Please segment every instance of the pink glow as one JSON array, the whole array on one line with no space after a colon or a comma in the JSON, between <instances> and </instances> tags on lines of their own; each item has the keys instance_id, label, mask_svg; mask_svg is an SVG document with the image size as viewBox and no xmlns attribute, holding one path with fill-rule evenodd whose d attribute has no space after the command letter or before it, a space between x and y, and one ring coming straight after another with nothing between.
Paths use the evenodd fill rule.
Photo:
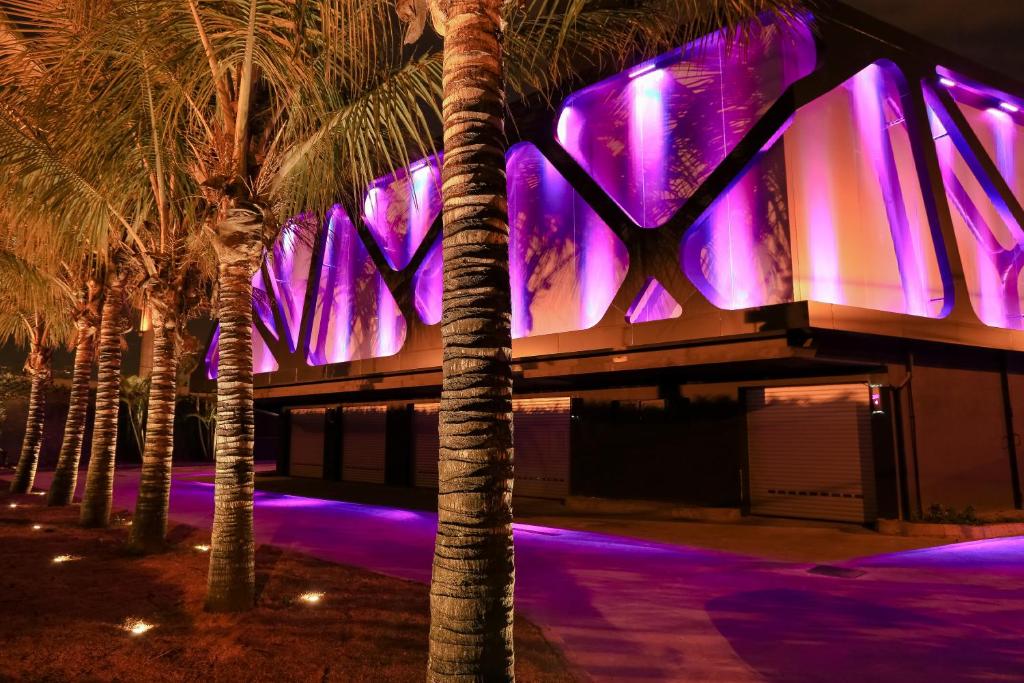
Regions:
<instances>
[{"instance_id":1,"label":"pink glow","mask_svg":"<svg viewBox=\"0 0 1024 683\"><path fill-rule=\"evenodd\" d=\"M749 46L727 45L722 33L711 35L622 74L583 89L566 99L556 127L557 140L639 226L651 228L661 225L678 210L750 128L791 83L812 71L816 60L814 42L806 26L798 24L787 30L774 25L752 29L755 38Z\"/></svg>"},{"instance_id":2,"label":"pink glow","mask_svg":"<svg viewBox=\"0 0 1024 683\"><path fill-rule=\"evenodd\" d=\"M268 257L267 267L270 273L274 296L278 304L280 314L284 320L289 346L292 351L296 350L312 258L312 249L316 231L315 218L310 215L302 215L291 220L283 227L271 253ZM272 322L268 327L274 329Z\"/></svg>"},{"instance_id":3,"label":"pink glow","mask_svg":"<svg viewBox=\"0 0 1024 683\"><path fill-rule=\"evenodd\" d=\"M404 342L406 331L405 321L344 209L336 204L330 215L314 312L308 362L312 366L392 355L398 351Z\"/></svg>"},{"instance_id":4,"label":"pink glow","mask_svg":"<svg viewBox=\"0 0 1024 683\"><path fill-rule=\"evenodd\" d=\"M402 169L373 183L367 191L363 204L364 219L390 266L397 271L408 265L441 210L440 181L440 157L434 156L415 162L408 170Z\"/></svg>"},{"instance_id":5,"label":"pink glow","mask_svg":"<svg viewBox=\"0 0 1024 683\"><path fill-rule=\"evenodd\" d=\"M252 329L253 357L253 372L258 374L277 371L279 366L271 351L254 325ZM218 324L214 330L213 337L205 357L206 375L208 379L216 380L219 373L219 348L220 328Z\"/></svg>"},{"instance_id":6,"label":"pink glow","mask_svg":"<svg viewBox=\"0 0 1024 683\"><path fill-rule=\"evenodd\" d=\"M425 325L432 325L439 323L442 317L442 306L443 267L441 241L440 236L430 249L419 269L415 274L413 282L414 296L414 303L417 313Z\"/></svg>"},{"instance_id":7,"label":"pink glow","mask_svg":"<svg viewBox=\"0 0 1024 683\"><path fill-rule=\"evenodd\" d=\"M648 277L645 283L627 311L626 318L629 323L634 324L677 318L682 315L682 307L657 279Z\"/></svg>"},{"instance_id":8,"label":"pink glow","mask_svg":"<svg viewBox=\"0 0 1024 683\"><path fill-rule=\"evenodd\" d=\"M625 276L629 260L625 247L532 143L520 143L509 150L506 164L509 190L510 274L513 338L590 328L599 322L609 307Z\"/></svg>"}]
</instances>

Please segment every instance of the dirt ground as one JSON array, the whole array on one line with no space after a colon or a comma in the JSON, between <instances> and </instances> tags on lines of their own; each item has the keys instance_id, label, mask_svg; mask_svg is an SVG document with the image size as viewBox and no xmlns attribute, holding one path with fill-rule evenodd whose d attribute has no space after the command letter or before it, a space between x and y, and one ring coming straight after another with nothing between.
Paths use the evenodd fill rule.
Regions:
<instances>
[{"instance_id":1,"label":"dirt ground","mask_svg":"<svg viewBox=\"0 0 1024 683\"><path fill-rule=\"evenodd\" d=\"M171 530L172 550L150 557L131 556L125 549L128 519L124 513L109 530L77 529L78 508L48 509L42 496L14 496L0 492L0 681L424 681L428 624L428 587L326 562L267 546L257 547L258 605L253 611L242 615L210 615L203 611L208 555L194 546L210 543L207 534L182 525ZM565 660L533 624L516 619L517 676L523 681L574 681ZM135 636L123 627L135 619L155 626L147 632ZM323 598L313 605L298 598L305 592L323 592ZM78 558L67 562L52 561L63 554Z\"/></svg>"}]
</instances>

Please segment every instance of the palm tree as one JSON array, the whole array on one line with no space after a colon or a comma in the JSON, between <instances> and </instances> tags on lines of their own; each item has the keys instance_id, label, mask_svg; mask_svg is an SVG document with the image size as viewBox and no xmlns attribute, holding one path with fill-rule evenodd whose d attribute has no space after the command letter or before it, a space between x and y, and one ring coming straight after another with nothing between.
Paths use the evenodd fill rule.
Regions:
<instances>
[{"instance_id":1,"label":"palm tree","mask_svg":"<svg viewBox=\"0 0 1024 683\"><path fill-rule=\"evenodd\" d=\"M507 145L504 131L506 74L503 38L514 20L501 15L518 4L494 0L428 0L434 26L444 38L444 156L442 173L444 286L442 316L442 393L439 420L439 515L431 587L430 680L513 680L514 672L512 631L514 570L511 505L513 472L511 342L511 305L509 289L508 226L504 157ZM627 39L612 54L623 56L622 45L645 52L664 45L664 39L686 42L686 37L722 27L737 28L767 9L790 16L794 2L717 0L702 2L673 1L632 4L649 15L643 24L654 32L639 31L643 44ZM541 29L554 28L561 40L578 16L545 14L558 2L537 2L525 19L547 18ZM399 3L414 28L424 25L428 1ZM553 65L573 66L560 61L557 49L538 52ZM567 3L579 8L589 3ZM606 29L601 37L617 33Z\"/></svg>"},{"instance_id":2,"label":"palm tree","mask_svg":"<svg viewBox=\"0 0 1024 683\"><path fill-rule=\"evenodd\" d=\"M45 395L52 377L51 358L52 354L46 321L42 315L36 313L29 317L22 319L28 330L29 344L29 353L25 365L25 370L31 379L31 384L25 432L21 452L10 489L12 493L28 493L32 488L41 450L45 412Z\"/></svg>"},{"instance_id":3,"label":"palm tree","mask_svg":"<svg viewBox=\"0 0 1024 683\"><path fill-rule=\"evenodd\" d=\"M103 289L93 273L87 271L85 276L81 277L72 304L72 316L76 328L74 342L75 352L69 406L60 453L48 493L47 504L51 506L65 506L71 504L76 485L79 465L83 444L91 389L90 384L96 349L96 337L100 323L100 313Z\"/></svg>"}]
</instances>

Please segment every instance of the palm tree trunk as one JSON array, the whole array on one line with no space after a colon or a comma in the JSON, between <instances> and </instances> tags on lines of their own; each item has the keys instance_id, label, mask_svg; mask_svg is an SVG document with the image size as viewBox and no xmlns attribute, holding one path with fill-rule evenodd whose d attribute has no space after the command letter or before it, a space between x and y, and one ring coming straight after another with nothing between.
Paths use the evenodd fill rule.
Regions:
<instances>
[{"instance_id":1,"label":"palm tree trunk","mask_svg":"<svg viewBox=\"0 0 1024 683\"><path fill-rule=\"evenodd\" d=\"M508 228L505 173L504 94L499 0L449 0L442 4L446 14L443 77L444 99L443 224L444 285L442 331L443 369L440 427L438 526L430 594L431 616L428 677L432 680L511 680L515 677L512 636L514 567L511 502L513 467L512 431L511 316L508 257Z\"/></svg>"},{"instance_id":2,"label":"palm tree trunk","mask_svg":"<svg viewBox=\"0 0 1024 683\"><path fill-rule=\"evenodd\" d=\"M77 480L78 468L83 445L90 393L90 381L95 353L95 338L91 327L80 326L77 339L68 414L58 461L46 502L51 506L66 506L72 502Z\"/></svg>"},{"instance_id":3,"label":"palm tree trunk","mask_svg":"<svg viewBox=\"0 0 1024 683\"><path fill-rule=\"evenodd\" d=\"M10 488L11 493L29 493L32 489L41 451L45 412L45 395L49 377L49 357L42 361L37 361L36 357L41 355L42 350L34 342L28 365L31 376L31 384L25 432L20 456ZM43 363L42 367L36 367L37 362Z\"/></svg>"},{"instance_id":4,"label":"palm tree trunk","mask_svg":"<svg viewBox=\"0 0 1024 683\"><path fill-rule=\"evenodd\" d=\"M253 489L254 485L253 448L254 441L252 339L252 295L251 278L255 268L253 257L237 256L229 259L222 256L219 265L219 351L216 452L215 501L206 605L206 610L219 612L247 610L253 606L255 595L253 520Z\"/></svg>"},{"instance_id":5,"label":"palm tree trunk","mask_svg":"<svg viewBox=\"0 0 1024 683\"><path fill-rule=\"evenodd\" d=\"M162 311L160 306L153 305L151 309L153 336L153 362L149 394L147 424L139 489L129 542L131 549L145 553L154 552L164 548L166 534L172 469L173 437L177 388L178 359L177 354L177 321L169 309Z\"/></svg>"},{"instance_id":6,"label":"palm tree trunk","mask_svg":"<svg viewBox=\"0 0 1024 683\"><path fill-rule=\"evenodd\" d=\"M110 278L103 305L98 344L98 366L96 404L90 457L79 523L87 527L104 527L108 525L111 508L120 400L120 378L122 359L122 336L124 329L124 279L115 276Z\"/></svg>"}]
</instances>

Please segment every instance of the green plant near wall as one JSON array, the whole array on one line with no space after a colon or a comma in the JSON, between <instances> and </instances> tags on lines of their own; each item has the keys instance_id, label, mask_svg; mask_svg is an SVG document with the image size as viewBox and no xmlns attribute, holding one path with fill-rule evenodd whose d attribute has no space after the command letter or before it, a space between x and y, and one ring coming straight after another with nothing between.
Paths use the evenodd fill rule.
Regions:
<instances>
[{"instance_id":1,"label":"green plant near wall","mask_svg":"<svg viewBox=\"0 0 1024 683\"><path fill-rule=\"evenodd\" d=\"M133 435L139 454L143 454L145 439L145 430L150 383L150 379L134 375L122 377L121 383L120 400L127 412Z\"/></svg>"},{"instance_id":2,"label":"green plant near wall","mask_svg":"<svg viewBox=\"0 0 1024 683\"><path fill-rule=\"evenodd\" d=\"M957 508L936 503L931 505L928 510L922 517L922 521L933 523L975 525L983 522L977 517L974 507L969 505L962 510L958 510Z\"/></svg>"}]
</instances>

